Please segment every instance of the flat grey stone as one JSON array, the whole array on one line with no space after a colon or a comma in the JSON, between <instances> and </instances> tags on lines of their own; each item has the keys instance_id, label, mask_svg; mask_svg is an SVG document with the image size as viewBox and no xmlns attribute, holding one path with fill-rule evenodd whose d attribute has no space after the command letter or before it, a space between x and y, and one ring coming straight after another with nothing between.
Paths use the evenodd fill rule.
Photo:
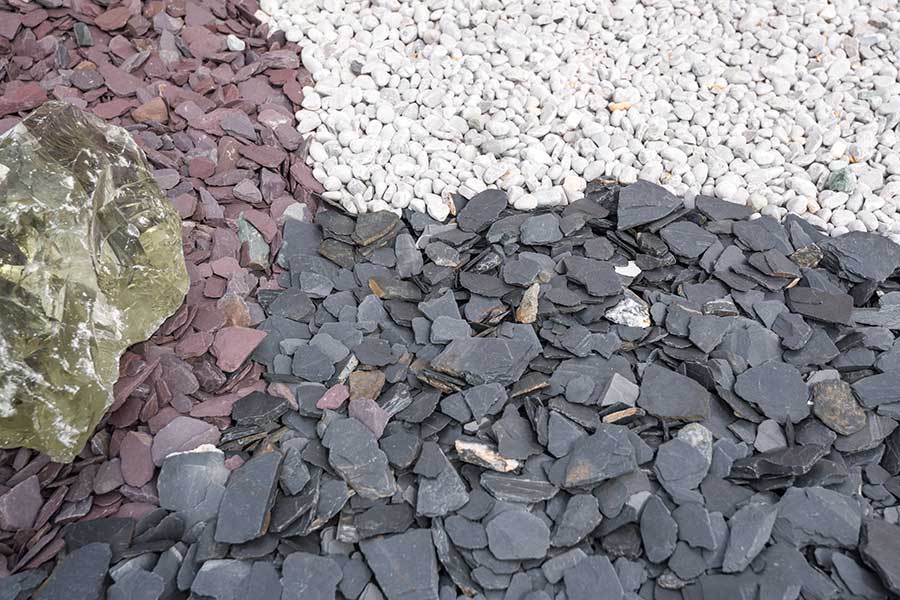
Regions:
<instances>
[{"instance_id":1,"label":"flat grey stone","mask_svg":"<svg viewBox=\"0 0 900 600\"><path fill-rule=\"evenodd\" d=\"M435 445L440 456L443 460L443 466L435 478L420 477L416 506L416 514L427 517L435 517L447 515L465 505L469 498L466 487L453 465L447 460L440 448Z\"/></svg>"},{"instance_id":2,"label":"flat grey stone","mask_svg":"<svg viewBox=\"0 0 900 600\"><path fill-rule=\"evenodd\" d=\"M215 540L219 542L233 544L243 543L259 537L265 533L274 499L282 455L277 452L269 452L252 458L233 471L228 481L222 499L216 524Z\"/></svg>"},{"instance_id":3,"label":"flat grey stone","mask_svg":"<svg viewBox=\"0 0 900 600\"><path fill-rule=\"evenodd\" d=\"M645 180L638 181L620 190L618 195L617 228L620 231L629 229L661 219L669 215L682 206L682 201L663 187Z\"/></svg>"},{"instance_id":4,"label":"flat grey stone","mask_svg":"<svg viewBox=\"0 0 900 600\"><path fill-rule=\"evenodd\" d=\"M224 466L224 454L219 450L211 448L207 451L199 451L171 454L163 462L157 482L160 506L168 510L178 512L189 511L204 501L211 487L224 486L231 472Z\"/></svg>"},{"instance_id":5,"label":"flat grey stone","mask_svg":"<svg viewBox=\"0 0 900 600\"><path fill-rule=\"evenodd\" d=\"M624 596L624 591L614 568L606 556L596 555L584 558L564 573L564 584L567 600L597 600L598 591L602 590L604 600L622 600Z\"/></svg>"},{"instance_id":6,"label":"flat grey stone","mask_svg":"<svg viewBox=\"0 0 900 600\"><path fill-rule=\"evenodd\" d=\"M445 344L457 339L465 339L471 337L472 330L467 321L460 319L454 319L450 317L440 316L431 324L430 333L430 341L434 344Z\"/></svg>"},{"instance_id":7,"label":"flat grey stone","mask_svg":"<svg viewBox=\"0 0 900 600\"><path fill-rule=\"evenodd\" d=\"M317 346L307 344L297 348L293 354L292 371L294 375L310 382L324 382L329 380L334 374L334 361L324 352Z\"/></svg>"},{"instance_id":8,"label":"flat grey stone","mask_svg":"<svg viewBox=\"0 0 900 600\"><path fill-rule=\"evenodd\" d=\"M589 494L578 494L570 498L562 515L557 519L550 543L555 547L567 547L576 545L596 528L602 519L599 509L599 502L595 497Z\"/></svg>"},{"instance_id":9,"label":"flat grey stone","mask_svg":"<svg viewBox=\"0 0 900 600\"><path fill-rule=\"evenodd\" d=\"M251 562L228 559L223 560L210 560L205 562L197 573L191 586L191 591L198 596L209 597L215 600L240 600L243 586L251 571Z\"/></svg>"},{"instance_id":10,"label":"flat grey stone","mask_svg":"<svg viewBox=\"0 0 900 600\"><path fill-rule=\"evenodd\" d=\"M737 376L733 390L745 400L760 408L765 415L781 424L788 422L797 423L809 416L810 409L808 405L809 391L799 372L794 366L777 362L771 362L752 368Z\"/></svg>"},{"instance_id":11,"label":"flat grey stone","mask_svg":"<svg viewBox=\"0 0 900 600\"><path fill-rule=\"evenodd\" d=\"M360 541L359 547L385 595L386 600L439 600L437 562L431 532L426 529L413 529L403 534Z\"/></svg>"},{"instance_id":12,"label":"flat grey stone","mask_svg":"<svg viewBox=\"0 0 900 600\"><path fill-rule=\"evenodd\" d=\"M678 537L693 547L709 550L713 550L717 547L715 535L709 513L703 505L696 503L686 503L676 507L671 513L678 526Z\"/></svg>"},{"instance_id":13,"label":"flat grey stone","mask_svg":"<svg viewBox=\"0 0 900 600\"><path fill-rule=\"evenodd\" d=\"M690 421L705 420L709 415L710 396L706 389L693 380L661 366L651 364L645 368L640 387L640 394L637 400L638 405L653 416Z\"/></svg>"},{"instance_id":14,"label":"flat grey stone","mask_svg":"<svg viewBox=\"0 0 900 600\"><path fill-rule=\"evenodd\" d=\"M654 467L654 471L660 483L676 500L688 500L696 498L696 489L706 476L709 469L710 463L700 451L683 440L676 438L664 443L658 448Z\"/></svg>"},{"instance_id":15,"label":"flat grey stone","mask_svg":"<svg viewBox=\"0 0 900 600\"><path fill-rule=\"evenodd\" d=\"M675 549L677 541L678 531L677 523L664 503L656 496L651 496L644 504L640 519L640 530L645 554L648 560L655 563L660 563L669 558Z\"/></svg>"},{"instance_id":16,"label":"flat grey stone","mask_svg":"<svg viewBox=\"0 0 900 600\"><path fill-rule=\"evenodd\" d=\"M634 449L628 438L627 429L618 425L601 424L595 433L576 442L571 453L566 468L564 480L565 487L590 487L601 482L637 470Z\"/></svg>"},{"instance_id":17,"label":"flat grey stone","mask_svg":"<svg viewBox=\"0 0 900 600\"><path fill-rule=\"evenodd\" d=\"M334 600L337 586L343 575L339 564L333 559L302 552L295 552L286 556L282 569L283 576L282 583L283 587L282 600Z\"/></svg>"},{"instance_id":18,"label":"flat grey stone","mask_svg":"<svg viewBox=\"0 0 900 600\"><path fill-rule=\"evenodd\" d=\"M674 254L691 259L696 259L718 240L715 235L689 221L679 221L665 226L658 232Z\"/></svg>"},{"instance_id":19,"label":"flat grey stone","mask_svg":"<svg viewBox=\"0 0 900 600\"><path fill-rule=\"evenodd\" d=\"M547 245L560 241L563 237L560 227L560 218L555 214L549 213L543 215L529 216L522 224L520 230L520 239L521 243L529 245Z\"/></svg>"},{"instance_id":20,"label":"flat grey stone","mask_svg":"<svg viewBox=\"0 0 900 600\"><path fill-rule=\"evenodd\" d=\"M329 423L321 444L329 449L328 460L331 465L346 482L352 488L364 498L375 499L391 496L397 487L385 454L379 447L374 434L361 422L352 418L339 418Z\"/></svg>"},{"instance_id":21,"label":"flat grey stone","mask_svg":"<svg viewBox=\"0 0 900 600\"><path fill-rule=\"evenodd\" d=\"M853 383L851 387L858 398L861 405L866 408L876 408L882 404L900 401L898 393L900 389L900 372L885 372L862 378Z\"/></svg>"},{"instance_id":22,"label":"flat grey stone","mask_svg":"<svg viewBox=\"0 0 900 600\"><path fill-rule=\"evenodd\" d=\"M529 504L552 498L559 492L559 488L544 479L527 475L517 475L510 473L497 473L489 471L484 471L479 479L483 488L499 501Z\"/></svg>"},{"instance_id":23,"label":"flat grey stone","mask_svg":"<svg viewBox=\"0 0 900 600\"><path fill-rule=\"evenodd\" d=\"M900 526L888 523L882 519L866 518L860 540L859 550L864 562L878 574L885 587L895 594L900 594Z\"/></svg>"},{"instance_id":24,"label":"flat grey stone","mask_svg":"<svg viewBox=\"0 0 900 600\"><path fill-rule=\"evenodd\" d=\"M634 383L618 373L613 373L608 379L600 394L600 406L605 407L619 405L633 407L637 401L640 394L640 387Z\"/></svg>"},{"instance_id":25,"label":"flat grey stone","mask_svg":"<svg viewBox=\"0 0 900 600\"><path fill-rule=\"evenodd\" d=\"M743 571L760 552L769 540L779 510L776 506L761 504L750 504L737 511L728 522L730 531L722 568L724 573L735 573Z\"/></svg>"},{"instance_id":26,"label":"flat grey stone","mask_svg":"<svg viewBox=\"0 0 900 600\"><path fill-rule=\"evenodd\" d=\"M397 271L401 278L409 278L413 276L421 274L424 263L422 254L416 246L413 237L407 233L400 233L395 240L396 266Z\"/></svg>"},{"instance_id":27,"label":"flat grey stone","mask_svg":"<svg viewBox=\"0 0 900 600\"><path fill-rule=\"evenodd\" d=\"M584 286L591 296L605 297L619 295L622 291L622 282L610 263L598 261L592 259L574 256L570 256L563 260L567 277L571 280Z\"/></svg>"},{"instance_id":28,"label":"flat grey stone","mask_svg":"<svg viewBox=\"0 0 900 600\"><path fill-rule=\"evenodd\" d=\"M480 523L466 519L457 515L452 515L446 519L444 523L446 531L455 546L466 549L472 549L485 548L488 544L488 540L485 527Z\"/></svg>"},{"instance_id":29,"label":"flat grey stone","mask_svg":"<svg viewBox=\"0 0 900 600\"><path fill-rule=\"evenodd\" d=\"M469 232L479 232L487 228L495 222L508 203L508 197L506 192L498 189L487 189L475 195L469 199L457 215L456 222L461 230Z\"/></svg>"},{"instance_id":30,"label":"flat grey stone","mask_svg":"<svg viewBox=\"0 0 900 600\"><path fill-rule=\"evenodd\" d=\"M782 449L787 447L787 442L781 428L777 422L771 419L767 419L757 426L757 434L754 443L754 448L760 452L765 452Z\"/></svg>"},{"instance_id":31,"label":"flat grey stone","mask_svg":"<svg viewBox=\"0 0 900 600\"><path fill-rule=\"evenodd\" d=\"M488 521L486 527L489 549L494 556L502 560L513 560L536 559L544 558L550 546L550 531L546 524L539 518L524 510L513 509L505 511Z\"/></svg>"},{"instance_id":32,"label":"flat grey stone","mask_svg":"<svg viewBox=\"0 0 900 600\"><path fill-rule=\"evenodd\" d=\"M809 545L854 548L858 545L861 523L861 512L858 503L852 498L835 491L818 487L790 488L784 494L778 504L778 513L773 533L774 539L788 543L801 549Z\"/></svg>"},{"instance_id":33,"label":"flat grey stone","mask_svg":"<svg viewBox=\"0 0 900 600\"><path fill-rule=\"evenodd\" d=\"M35 596L35 600L95 600L103 597L106 577L112 555L109 545L97 542L85 545L70 553L59 562Z\"/></svg>"}]
</instances>

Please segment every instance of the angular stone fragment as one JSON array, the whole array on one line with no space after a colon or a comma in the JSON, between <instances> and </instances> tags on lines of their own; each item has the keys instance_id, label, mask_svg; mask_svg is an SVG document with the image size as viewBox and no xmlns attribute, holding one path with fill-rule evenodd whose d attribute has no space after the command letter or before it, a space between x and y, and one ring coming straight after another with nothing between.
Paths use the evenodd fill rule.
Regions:
<instances>
[{"instance_id":1,"label":"angular stone fragment","mask_svg":"<svg viewBox=\"0 0 900 600\"><path fill-rule=\"evenodd\" d=\"M472 385L491 383L511 384L521 378L530 361L538 354L540 345L530 325L512 325L512 327L528 327L527 331L516 329L503 329L509 335L501 337L480 337L454 340L438 355L432 360L431 365L433 369L452 376L462 377Z\"/></svg>"},{"instance_id":2,"label":"angular stone fragment","mask_svg":"<svg viewBox=\"0 0 900 600\"><path fill-rule=\"evenodd\" d=\"M210 445L191 452L183 452L170 455L164 460L157 482L160 506L171 511L181 512L190 510L204 501L211 487L224 486L230 473L224 464L224 454Z\"/></svg>"},{"instance_id":3,"label":"angular stone fragment","mask_svg":"<svg viewBox=\"0 0 900 600\"><path fill-rule=\"evenodd\" d=\"M0 529L8 531L26 530L31 528L40 510L42 501L39 479L35 474L22 481L0 496Z\"/></svg>"},{"instance_id":4,"label":"angular stone fragment","mask_svg":"<svg viewBox=\"0 0 900 600\"><path fill-rule=\"evenodd\" d=\"M502 501L529 504L552 498L559 492L558 488L546 480L526 475L501 474L499 473L485 472L481 475L480 482L482 487L498 500Z\"/></svg>"},{"instance_id":5,"label":"angular stone fragment","mask_svg":"<svg viewBox=\"0 0 900 600\"><path fill-rule=\"evenodd\" d=\"M472 464L500 472L507 472L517 470L520 466L520 461L503 457L497 450L488 444L472 440L468 440L460 438L455 441L455 449L460 460Z\"/></svg>"},{"instance_id":6,"label":"angular stone fragment","mask_svg":"<svg viewBox=\"0 0 900 600\"><path fill-rule=\"evenodd\" d=\"M778 513L773 534L774 539L783 541L801 549L807 545L855 548L859 540L861 521L859 504L851 498L835 491L818 487L792 488L787 490L778 504Z\"/></svg>"},{"instance_id":7,"label":"angular stone fragment","mask_svg":"<svg viewBox=\"0 0 900 600\"><path fill-rule=\"evenodd\" d=\"M0 385L14 401L0 417L0 447L26 446L48 453L56 462L69 462L78 453L113 400L113 386L119 374L118 360L126 348L149 337L182 302L189 283L182 250L180 218L151 175L146 160L129 133L67 103L45 103L0 140L0 171L5 172L0 204L0 235L5 249L0 252L0 281L7 297L0 315L0 351L5 356Z\"/></svg>"},{"instance_id":8,"label":"angular stone fragment","mask_svg":"<svg viewBox=\"0 0 900 600\"><path fill-rule=\"evenodd\" d=\"M222 499L216 524L215 540L219 542L234 544L244 543L265 534L268 526L270 511L273 505L282 455L277 452L269 452L254 457L233 471L228 481Z\"/></svg>"},{"instance_id":9,"label":"angular stone fragment","mask_svg":"<svg viewBox=\"0 0 900 600\"><path fill-rule=\"evenodd\" d=\"M565 589L567 600L596 600L599 592L605 600L622 600L624 596L624 591L614 568L607 557L602 555L594 555L585 558L569 569L565 571L564 577Z\"/></svg>"},{"instance_id":10,"label":"angular stone fragment","mask_svg":"<svg viewBox=\"0 0 900 600\"><path fill-rule=\"evenodd\" d=\"M512 509L501 513L487 522L486 529L489 547L492 554L498 559L508 560L539 559L545 557L550 545L550 531L546 524L539 518L524 510Z\"/></svg>"},{"instance_id":11,"label":"angular stone fragment","mask_svg":"<svg viewBox=\"0 0 900 600\"><path fill-rule=\"evenodd\" d=\"M812 387L813 412L824 424L837 433L844 435L850 435L866 427L866 414L854 397L850 385L840 380L816 382Z\"/></svg>"},{"instance_id":12,"label":"angular stone fragment","mask_svg":"<svg viewBox=\"0 0 900 600\"><path fill-rule=\"evenodd\" d=\"M637 404L651 414L659 417L689 421L699 421L707 418L709 414L710 395L703 387L691 379L663 367L652 364L645 368L640 388L640 395L637 400Z\"/></svg>"},{"instance_id":13,"label":"angular stone fragment","mask_svg":"<svg viewBox=\"0 0 900 600\"><path fill-rule=\"evenodd\" d=\"M250 356L268 334L264 331L244 327L234 326L232 327L225 327L217 331L212 346L212 350L217 359L217 367L226 372L232 372L238 370Z\"/></svg>"},{"instance_id":14,"label":"angular stone fragment","mask_svg":"<svg viewBox=\"0 0 900 600\"><path fill-rule=\"evenodd\" d=\"M672 514L678 526L678 536L692 547L710 550L716 550L717 542L710 515L705 507L697 503L686 503L677 507Z\"/></svg>"},{"instance_id":15,"label":"angular stone fragment","mask_svg":"<svg viewBox=\"0 0 900 600\"><path fill-rule=\"evenodd\" d=\"M859 550L864 561L878 574L886 588L895 594L900 594L900 526L889 523L881 519L867 518L863 526Z\"/></svg>"},{"instance_id":16,"label":"angular stone fragment","mask_svg":"<svg viewBox=\"0 0 900 600\"><path fill-rule=\"evenodd\" d=\"M679 221L662 227L659 233L670 249L676 255L695 260L713 244L717 241L717 237L690 221Z\"/></svg>"},{"instance_id":17,"label":"angular stone fragment","mask_svg":"<svg viewBox=\"0 0 900 600\"><path fill-rule=\"evenodd\" d=\"M900 402L900 372L892 371L869 376L858 380L851 385L862 407L875 408L886 403Z\"/></svg>"},{"instance_id":18,"label":"angular stone fragment","mask_svg":"<svg viewBox=\"0 0 900 600\"><path fill-rule=\"evenodd\" d=\"M829 238L820 244L825 254L824 260L831 266L836 267L836 271L852 281L858 282L867 280L881 282L891 276L900 266L900 246L883 237L859 232L851 232L846 235L835 238Z\"/></svg>"},{"instance_id":19,"label":"angular stone fragment","mask_svg":"<svg viewBox=\"0 0 900 600\"><path fill-rule=\"evenodd\" d=\"M758 479L764 477L778 477L790 475L802 475L808 472L830 450L827 446L812 444L790 446L784 449L755 454L734 461L731 471L731 477L742 479Z\"/></svg>"},{"instance_id":20,"label":"angular stone fragment","mask_svg":"<svg viewBox=\"0 0 900 600\"><path fill-rule=\"evenodd\" d=\"M638 181L620 190L618 196L617 229L620 231L637 227L664 218L682 206L682 202L670 192L661 186L644 180Z\"/></svg>"},{"instance_id":21,"label":"angular stone fragment","mask_svg":"<svg viewBox=\"0 0 900 600\"><path fill-rule=\"evenodd\" d=\"M161 576L139 569L135 569L116 581L108 590L107 600L159 600L165 588L165 582Z\"/></svg>"},{"instance_id":22,"label":"angular stone fragment","mask_svg":"<svg viewBox=\"0 0 900 600\"><path fill-rule=\"evenodd\" d=\"M835 294L805 287L794 287L787 290L786 298L787 304L792 311L819 321L830 323L850 324L851 313L853 306L853 298L848 294Z\"/></svg>"},{"instance_id":23,"label":"angular stone fragment","mask_svg":"<svg viewBox=\"0 0 900 600\"><path fill-rule=\"evenodd\" d=\"M678 526L665 504L656 496L651 496L644 504L640 519L640 529L644 550L648 560L655 563L659 563L669 558L675 549L678 537Z\"/></svg>"},{"instance_id":24,"label":"angular stone fragment","mask_svg":"<svg viewBox=\"0 0 900 600\"><path fill-rule=\"evenodd\" d=\"M359 546L369 567L374 574L387 600L439 600L437 563L431 533L426 529L412 529L406 533L360 541Z\"/></svg>"},{"instance_id":25,"label":"angular stone fragment","mask_svg":"<svg viewBox=\"0 0 900 600\"><path fill-rule=\"evenodd\" d=\"M622 292L622 282L610 263L574 256L563 259L567 277L573 281L583 285L591 296L605 297L614 296Z\"/></svg>"},{"instance_id":26,"label":"angular stone fragment","mask_svg":"<svg viewBox=\"0 0 900 600\"><path fill-rule=\"evenodd\" d=\"M522 224L520 230L520 240L523 244L532 245L548 245L559 241L564 237L559 226L559 217L555 214L550 213L542 215L528 217Z\"/></svg>"},{"instance_id":27,"label":"angular stone fragment","mask_svg":"<svg viewBox=\"0 0 900 600\"><path fill-rule=\"evenodd\" d=\"M616 425L601 424L595 433L576 442L570 455L566 468L564 482L565 487L590 487L602 481L635 471L637 467L634 449L628 438L626 428Z\"/></svg>"},{"instance_id":28,"label":"angular stone fragment","mask_svg":"<svg viewBox=\"0 0 900 600\"><path fill-rule=\"evenodd\" d=\"M778 510L776 506L761 504L750 504L736 512L729 521L730 532L722 566L723 573L735 573L743 571L758 554L769 540L777 515Z\"/></svg>"},{"instance_id":29,"label":"angular stone fragment","mask_svg":"<svg viewBox=\"0 0 900 600\"><path fill-rule=\"evenodd\" d=\"M48 579L34 596L35 600L95 600L103 597L106 577L112 554L108 544L100 543L93 543L84 546L68 554L55 568Z\"/></svg>"},{"instance_id":30,"label":"angular stone fragment","mask_svg":"<svg viewBox=\"0 0 900 600\"><path fill-rule=\"evenodd\" d=\"M245 561L228 559L224 560L215 559L206 561L197 573L191 585L191 591L198 596L212 598L216 600L239 600L241 590L251 571L251 564Z\"/></svg>"},{"instance_id":31,"label":"angular stone fragment","mask_svg":"<svg viewBox=\"0 0 900 600\"><path fill-rule=\"evenodd\" d=\"M782 424L787 422L798 423L809 415L808 397L809 391L799 372L794 366L778 362L770 362L752 368L737 376L733 390L744 399L760 408L766 416Z\"/></svg>"},{"instance_id":32,"label":"angular stone fragment","mask_svg":"<svg viewBox=\"0 0 900 600\"><path fill-rule=\"evenodd\" d=\"M468 503L469 496L466 487L456 470L436 444L437 453L436 460L440 465L437 475L432 478L426 477L420 478L418 494L416 502L416 511L418 515L429 517L444 516Z\"/></svg>"},{"instance_id":33,"label":"angular stone fragment","mask_svg":"<svg viewBox=\"0 0 900 600\"><path fill-rule=\"evenodd\" d=\"M283 576L283 587L282 600L332 600L343 574L338 563L332 559L302 552L294 552L286 557L282 568Z\"/></svg>"},{"instance_id":34,"label":"angular stone fragment","mask_svg":"<svg viewBox=\"0 0 900 600\"><path fill-rule=\"evenodd\" d=\"M157 433L153 440L151 453L154 464L161 465L164 459L172 453L189 451L205 444L217 444L220 438L219 430L210 423L189 417L178 416Z\"/></svg>"},{"instance_id":35,"label":"angular stone fragment","mask_svg":"<svg viewBox=\"0 0 900 600\"><path fill-rule=\"evenodd\" d=\"M322 439L322 445L329 449L328 460L331 465L351 487L364 498L375 499L390 496L395 492L396 484L386 456L378 446L374 435L362 422L351 418L345 419L339 418L329 424Z\"/></svg>"},{"instance_id":36,"label":"angular stone fragment","mask_svg":"<svg viewBox=\"0 0 900 600\"><path fill-rule=\"evenodd\" d=\"M696 492L693 492L705 477L709 469L710 462L702 452L682 439L676 438L661 445L658 449L654 469L658 479L663 486L675 500L689 499L696 500Z\"/></svg>"}]
</instances>

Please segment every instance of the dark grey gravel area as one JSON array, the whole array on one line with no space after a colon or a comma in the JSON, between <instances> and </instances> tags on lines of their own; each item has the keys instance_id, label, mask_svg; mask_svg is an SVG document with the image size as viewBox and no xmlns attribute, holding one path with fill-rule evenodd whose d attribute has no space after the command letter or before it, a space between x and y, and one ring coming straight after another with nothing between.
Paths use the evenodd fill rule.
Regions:
<instances>
[{"instance_id":1,"label":"dark grey gravel area","mask_svg":"<svg viewBox=\"0 0 900 600\"><path fill-rule=\"evenodd\" d=\"M260 290L269 335L254 358L267 366L268 393L258 392L234 404L233 421L219 445L165 458L158 484L161 508L136 521L105 518L81 523L66 534L66 554L39 592L38 598L108 598L253 600L758 600L848 600L892 598L900 593L900 341L900 253L884 249L878 236L856 233L830 240L800 218L748 220L748 213L712 198L699 198L693 211L660 187L643 181L623 189L593 182L582 201L535 215L510 211L503 193L493 189L456 202L457 219L441 224L422 214L373 213L354 218L326 209L317 216L321 245L311 245L307 228L288 229L278 264L291 266L279 278L286 290ZM0 599L22 599L43 582L47 573L28 572L0 581Z\"/></svg>"}]
</instances>

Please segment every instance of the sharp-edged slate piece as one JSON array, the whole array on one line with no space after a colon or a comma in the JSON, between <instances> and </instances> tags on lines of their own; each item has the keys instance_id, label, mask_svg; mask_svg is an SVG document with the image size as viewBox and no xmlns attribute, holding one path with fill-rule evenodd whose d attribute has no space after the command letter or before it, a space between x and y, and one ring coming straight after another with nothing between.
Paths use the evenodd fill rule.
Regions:
<instances>
[{"instance_id":1,"label":"sharp-edged slate piece","mask_svg":"<svg viewBox=\"0 0 900 600\"><path fill-rule=\"evenodd\" d=\"M270 511L273 505L279 470L283 456L277 452L270 452L255 457L243 464L231 473L223 495L216 524L215 540L219 542L234 544L243 543L254 539L264 534L268 525Z\"/></svg>"},{"instance_id":2,"label":"sharp-edged slate piece","mask_svg":"<svg viewBox=\"0 0 900 600\"><path fill-rule=\"evenodd\" d=\"M357 493L366 498L375 499L393 495L396 485L392 471L389 467L387 457L378 446L374 434L361 422L352 418L334 420L328 427L321 443L329 450L328 459L332 466Z\"/></svg>"},{"instance_id":3,"label":"sharp-edged slate piece","mask_svg":"<svg viewBox=\"0 0 900 600\"><path fill-rule=\"evenodd\" d=\"M387 600L439 600L437 560L430 530L424 529L413 529L405 533L361 541L359 545L369 567L375 576Z\"/></svg>"}]
</instances>

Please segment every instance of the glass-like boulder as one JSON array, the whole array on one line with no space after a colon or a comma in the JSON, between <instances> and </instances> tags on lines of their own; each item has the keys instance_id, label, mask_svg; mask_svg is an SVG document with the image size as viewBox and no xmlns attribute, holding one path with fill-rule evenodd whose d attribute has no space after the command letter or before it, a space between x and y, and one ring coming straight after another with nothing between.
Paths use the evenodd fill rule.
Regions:
<instances>
[{"instance_id":1,"label":"glass-like boulder","mask_svg":"<svg viewBox=\"0 0 900 600\"><path fill-rule=\"evenodd\" d=\"M0 138L0 447L24 446L45 452L55 461L69 462L81 449L112 402L112 389L118 375L118 360L128 346L148 338L183 302L189 283L181 243L181 223L176 212L153 179L148 163L128 132L68 104L52 102L42 106Z\"/></svg>"}]
</instances>

